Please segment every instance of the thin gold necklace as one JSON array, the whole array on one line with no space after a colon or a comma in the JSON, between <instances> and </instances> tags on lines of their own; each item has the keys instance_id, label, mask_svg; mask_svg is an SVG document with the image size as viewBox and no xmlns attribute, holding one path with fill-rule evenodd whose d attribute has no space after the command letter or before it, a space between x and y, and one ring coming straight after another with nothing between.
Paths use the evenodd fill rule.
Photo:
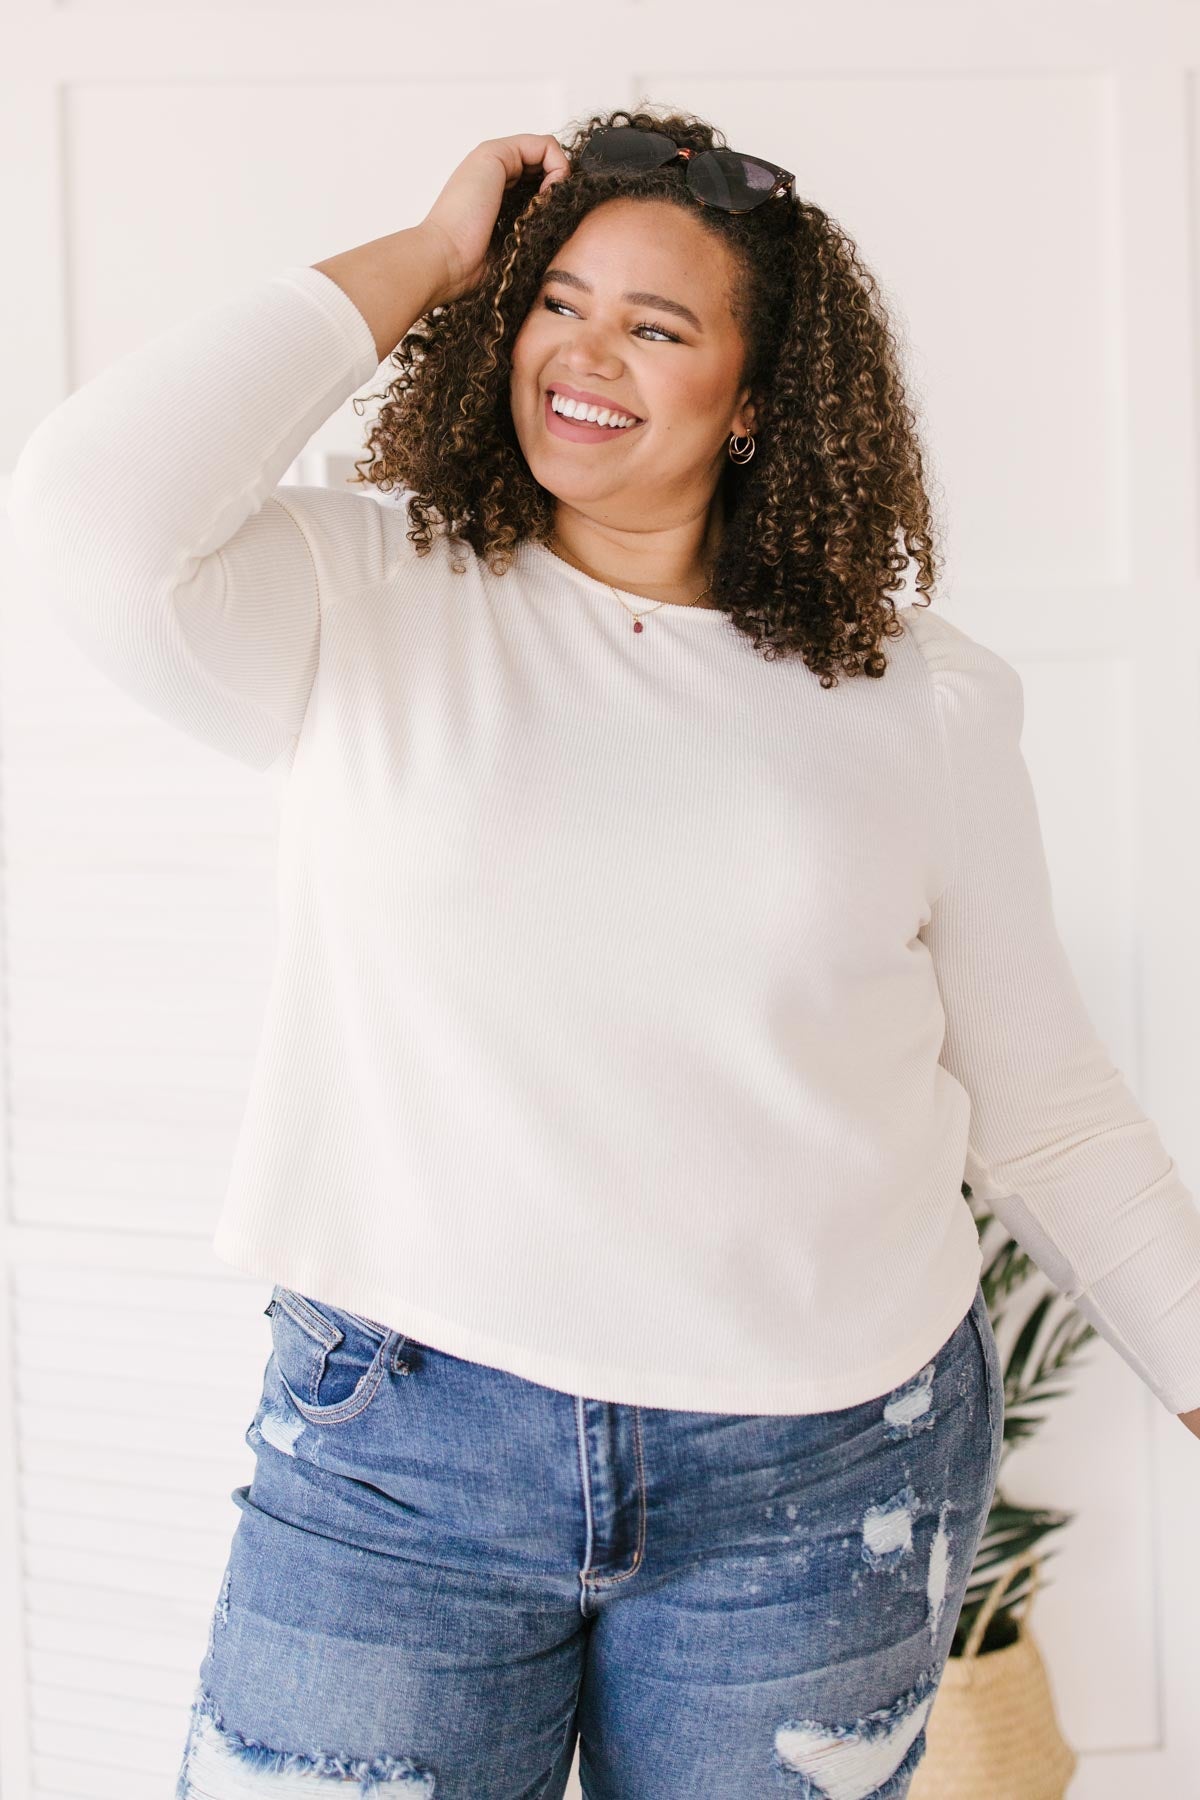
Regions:
<instances>
[{"instance_id":1,"label":"thin gold necklace","mask_svg":"<svg viewBox=\"0 0 1200 1800\"><path fill-rule=\"evenodd\" d=\"M607 585L618 601L634 618L633 630L640 633L643 629L642 618L646 613L658 610L661 606L674 603L658 602L650 607L634 611L612 585L599 578L593 576L559 546L557 538L553 533L548 544L554 554L594 579L602 581L602 585ZM707 585L692 602L678 604L695 605L709 594L714 581L711 575Z\"/></svg>"}]
</instances>

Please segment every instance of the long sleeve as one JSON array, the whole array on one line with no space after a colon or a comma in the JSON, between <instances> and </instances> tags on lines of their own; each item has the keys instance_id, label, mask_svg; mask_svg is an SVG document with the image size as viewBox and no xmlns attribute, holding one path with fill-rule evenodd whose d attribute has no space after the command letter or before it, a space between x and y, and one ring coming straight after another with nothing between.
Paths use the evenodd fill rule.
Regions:
<instances>
[{"instance_id":1,"label":"long sleeve","mask_svg":"<svg viewBox=\"0 0 1200 1800\"><path fill-rule=\"evenodd\" d=\"M379 368L369 324L337 284L316 269L294 266L172 326L120 358L58 404L24 444L13 474L8 509L18 551L42 600L85 654L131 696L189 734L263 771L274 763L300 731L318 660L322 604L377 575L383 550L378 505L359 492L276 485L318 427Z\"/></svg>"},{"instance_id":2,"label":"long sleeve","mask_svg":"<svg viewBox=\"0 0 1200 1800\"><path fill-rule=\"evenodd\" d=\"M1200 1213L1163 1143L1094 1030L1058 933L1034 792L1020 746L1024 701L1020 675L1010 664L931 609L906 610L930 671L948 760L957 851L953 872L921 935L934 962L946 1022L941 1063L966 1091L971 1103L966 1179L1040 1269L1173 1413L1200 1406Z\"/></svg>"}]
</instances>

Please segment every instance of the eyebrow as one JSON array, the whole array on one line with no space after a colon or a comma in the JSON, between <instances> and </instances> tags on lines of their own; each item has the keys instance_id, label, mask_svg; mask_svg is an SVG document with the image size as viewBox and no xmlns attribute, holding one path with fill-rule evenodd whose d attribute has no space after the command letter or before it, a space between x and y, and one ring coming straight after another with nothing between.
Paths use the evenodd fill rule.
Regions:
<instances>
[{"instance_id":1,"label":"eyebrow","mask_svg":"<svg viewBox=\"0 0 1200 1800\"><path fill-rule=\"evenodd\" d=\"M683 304L649 292L641 291L627 291L622 297L625 301L638 305L651 307L677 316L689 323L698 333L703 331L701 321L690 309ZM590 285L579 276L564 269L555 267L547 270L543 277L543 282L555 281L589 293L593 291Z\"/></svg>"}]
</instances>

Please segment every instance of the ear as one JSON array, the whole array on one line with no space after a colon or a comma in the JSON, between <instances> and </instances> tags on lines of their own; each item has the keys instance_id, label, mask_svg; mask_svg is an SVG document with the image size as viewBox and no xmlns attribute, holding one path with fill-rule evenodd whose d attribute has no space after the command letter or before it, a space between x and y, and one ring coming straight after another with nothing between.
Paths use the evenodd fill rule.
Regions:
<instances>
[{"instance_id":1,"label":"ear","mask_svg":"<svg viewBox=\"0 0 1200 1800\"><path fill-rule=\"evenodd\" d=\"M756 413L753 404L749 399L749 389L744 389L731 428L736 434L743 437L754 434L756 430Z\"/></svg>"}]
</instances>

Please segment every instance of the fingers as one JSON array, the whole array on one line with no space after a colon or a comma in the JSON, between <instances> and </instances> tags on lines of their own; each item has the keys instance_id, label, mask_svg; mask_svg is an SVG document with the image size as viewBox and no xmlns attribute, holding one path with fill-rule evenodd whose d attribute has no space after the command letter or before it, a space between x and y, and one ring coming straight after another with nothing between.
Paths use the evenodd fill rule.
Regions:
<instances>
[{"instance_id":1,"label":"fingers","mask_svg":"<svg viewBox=\"0 0 1200 1800\"><path fill-rule=\"evenodd\" d=\"M569 165L565 153L555 137L550 136L522 134L506 140L509 144L514 145L524 166L533 167L543 166L547 172L563 174L569 172Z\"/></svg>"},{"instance_id":2,"label":"fingers","mask_svg":"<svg viewBox=\"0 0 1200 1800\"><path fill-rule=\"evenodd\" d=\"M545 168L546 175L539 187L539 193L571 172L566 153L553 135L517 134L512 136L492 141L493 146L499 153L504 163L506 174L506 186L511 186L529 169Z\"/></svg>"}]
</instances>

